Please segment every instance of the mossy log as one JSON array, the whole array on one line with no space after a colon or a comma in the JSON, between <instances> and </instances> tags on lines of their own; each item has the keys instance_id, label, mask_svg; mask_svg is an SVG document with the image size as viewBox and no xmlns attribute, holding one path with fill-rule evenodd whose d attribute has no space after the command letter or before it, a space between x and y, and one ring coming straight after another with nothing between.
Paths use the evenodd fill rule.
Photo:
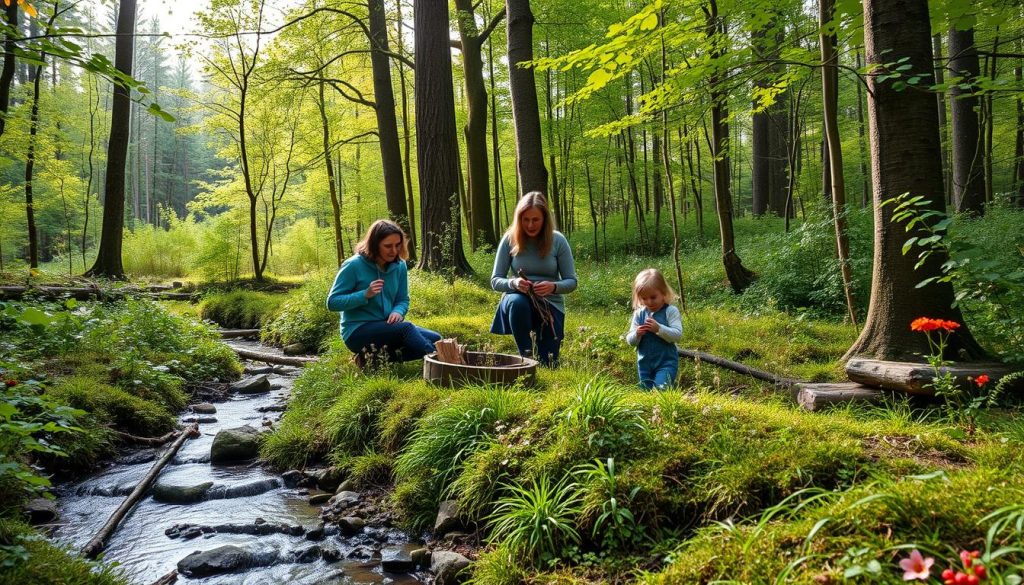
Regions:
<instances>
[{"instance_id":1,"label":"mossy log","mask_svg":"<svg viewBox=\"0 0 1024 585\"><path fill-rule=\"evenodd\" d=\"M255 361L260 361L266 363L301 367L319 360L314 357L290 356L286 356L274 353L257 351L245 348L235 347L231 348L241 357Z\"/></svg>"},{"instance_id":2,"label":"mossy log","mask_svg":"<svg viewBox=\"0 0 1024 585\"><path fill-rule=\"evenodd\" d=\"M711 354L694 350L684 349L678 349L678 354L680 357L698 360L732 371L781 386L788 387L792 386L798 382L798 380L784 377L736 362Z\"/></svg>"}]
</instances>

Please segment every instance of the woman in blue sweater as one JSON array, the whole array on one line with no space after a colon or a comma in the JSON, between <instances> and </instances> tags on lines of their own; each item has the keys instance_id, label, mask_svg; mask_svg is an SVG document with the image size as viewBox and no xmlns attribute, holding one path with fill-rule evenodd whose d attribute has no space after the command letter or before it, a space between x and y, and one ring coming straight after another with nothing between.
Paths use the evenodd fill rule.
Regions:
<instances>
[{"instance_id":1,"label":"woman in blue sweater","mask_svg":"<svg viewBox=\"0 0 1024 585\"><path fill-rule=\"evenodd\" d=\"M356 254L342 264L327 298L327 308L332 311L341 312L340 329L343 341L355 355L357 363L364 367L369 357L379 355L384 359L402 361L417 360L435 351L434 343L442 338L438 333L419 327L405 320L409 305L407 260L408 256L408 238L399 225L389 220L377 220L372 224L363 240L356 245Z\"/></svg>"},{"instance_id":2,"label":"woman in blue sweater","mask_svg":"<svg viewBox=\"0 0 1024 585\"><path fill-rule=\"evenodd\" d=\"M516 207L513 221L499 244L491 279L492 290L504 293L499 303L491 328L492 333L513 335L520 355L526 357L535 356L542 365L557 366L561 341L564 336L564 295L577 289L577 280L572 252L568 242L562 234L556 231L545 197L542 193L534 191L523 196ZM531 301L531 290L537 302Z\"/></svg>"}]
</instances>

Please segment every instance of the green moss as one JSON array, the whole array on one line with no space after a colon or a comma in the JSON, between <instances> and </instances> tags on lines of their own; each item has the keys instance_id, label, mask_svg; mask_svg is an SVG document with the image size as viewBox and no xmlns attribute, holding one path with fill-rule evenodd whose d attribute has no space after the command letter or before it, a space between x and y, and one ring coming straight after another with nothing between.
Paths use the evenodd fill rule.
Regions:
<instances>
[{"instance_id":1,"label":"green moss","mask_svg":"<svg viewBox=\"0 0 1024 585\"><path fill-rule=\"evenodd\" d=\"M200 305L200 313L203 319L211 320L223 327L244 329L259 328L276 316L276 312L285 299L284 295L242 290L238 290L227 293L207 295Z\"/></svg>"},{"instance_id":2,"label":"green moss","mask_svg":"<svg viewBox=\"0 0 1024 585\"><path fill-rule=\"evenodd\" d=\"M176 420L167 405L155 402L132 394L119 388L99 382L95 379L85 376L72 376L61 380L47 390L47 394L55 400L90 413L102 425L111 425L128 433L143 436L155 436L165 433L174 428Z\"/></svg>"},{"instance_id":3,"label":"green moss","mask_svg":"<svg viewBox=\"0 0 1024 585\"><path fill-rule=\"evenodd\" d=\"M55 546L28 526L16 521L0 518L0 561L2 568L0 572L0 584L20 585L31 584L90 585L125 585L129 582L116 568L86 561L64 549Z\"/></svg>"}]
</instances>

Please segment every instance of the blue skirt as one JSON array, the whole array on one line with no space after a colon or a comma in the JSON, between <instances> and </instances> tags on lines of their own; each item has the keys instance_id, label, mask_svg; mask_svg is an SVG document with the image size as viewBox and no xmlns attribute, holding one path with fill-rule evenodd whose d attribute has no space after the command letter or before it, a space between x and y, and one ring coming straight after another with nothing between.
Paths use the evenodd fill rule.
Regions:
<instances>
[{"instance_id":1,"label":"blue skirt","mask_svg":"<svg viewBox=\"0 0 1024 585\"><path fill-rule=\"evenodd\" d=\"M513 328L510 315L512 303L530 302L529 297L521 293L504 293L496 309L490 330L491 333L506 335L514 334L519 327ZM538 339L549 339L560 340L564 338L564 314L556 308L551 307L551 314L553 318L554 332L551 326L543 327L539 313L530 303L532 322L529 328L535 332Z\"/></svg>"}]
</instances>

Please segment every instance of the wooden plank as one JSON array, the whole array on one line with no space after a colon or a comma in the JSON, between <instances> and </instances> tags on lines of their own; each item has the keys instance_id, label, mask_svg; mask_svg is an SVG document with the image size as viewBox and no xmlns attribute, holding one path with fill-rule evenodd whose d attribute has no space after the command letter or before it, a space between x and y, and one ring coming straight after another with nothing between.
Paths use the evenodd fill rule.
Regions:
<instances>
[{"instance_id":1,"label":"wooden plank","mask_svg":"<svg viewBox=\"0 0 1024 585\"><path fill-rule=\"evenodd\" d=\"M845 382L843 383L798 383L795 387L797 404L809 411L818 411L832 405L855 401L879 401L885 393L881 390L864 386L854 382Z\"/></svg>"},{"instance_id":2,"label":"wooden plank","mask_svg":"<svg viewBox=\"0 0 1024 585\"><path fill-rule=\"evenodd\" d=\"M932 395L934 391L929 387L935 375L931 366L925 363L898 362L859 358L853 358L847 362L846 372L850 380L866 386L915 394ZM954 364L941 369L942 373L950 372L961 386L966 387L971 383L969 378L975 378L982 374L988 374L992 383L1015 370L1005 364L990 362L971 362Z\"/></svg>"}]
</instances>

